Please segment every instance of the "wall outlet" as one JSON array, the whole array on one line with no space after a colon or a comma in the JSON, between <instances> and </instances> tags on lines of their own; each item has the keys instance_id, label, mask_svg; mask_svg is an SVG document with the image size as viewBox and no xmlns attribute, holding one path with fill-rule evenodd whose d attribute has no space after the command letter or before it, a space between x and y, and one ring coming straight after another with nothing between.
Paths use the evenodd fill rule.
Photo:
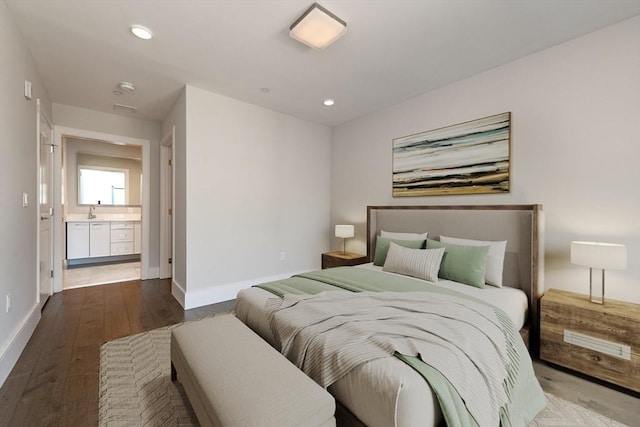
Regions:
<instances>
[{"instance_id":1,"label":"wall outlet","mask_svg":"<svg viewBox=\"0 0 640 427\"><path fill-rule=\"evenodd\" d=\"M9 294L6 294L6 313L9 313L11 308L11 293L7 293Z\"/></svg>"},{"instance_id":2,"label":"wall outlet","mask_svg":"<svg viewBox=\"0 0 640 427\"><path fill-rule=\"evenodd\" d=\"M280 251L280 261L286 261L286 252L282 251L281 253Z\"/></svg>"}]
</instances>

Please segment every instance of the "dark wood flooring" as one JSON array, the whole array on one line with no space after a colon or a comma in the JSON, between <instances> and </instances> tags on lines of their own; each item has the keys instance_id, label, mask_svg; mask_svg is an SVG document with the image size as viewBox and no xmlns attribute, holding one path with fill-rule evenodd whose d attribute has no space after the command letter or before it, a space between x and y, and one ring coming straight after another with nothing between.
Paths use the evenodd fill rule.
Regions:
<instances>
[{"instance_id":1,"label":"dark wood flooring","mask_svg":"<svg viewBox=\"0 0 640 427\"><path fill-rule=\"evenodd\" d=\"M96 426L98 421L99 348L102 343L117 338L233 309L235 300L184 311L171 295L169 280L147 280L121 283L68 290L52 296L42 311L42 318L16 365L0 390L0 426ZM633 427L640 427L640 399L534 360L534 368L544 390Z\"/></svg>"},{"instance_id":2,"label":"dark wood flooring","mask_svg":"<svg viewBox=\"0 0 640 427\"><path fill-rule=\"evenodd\" d=\"M185 311L171 295L169 280L147 280L81 288L69 290L53 295L44 307L41 320L16 365L0 390L0 426L95 426L98 422L99 345L110 340L232 309L236 301L211 305Z\"/></svg>"}]
</instances>

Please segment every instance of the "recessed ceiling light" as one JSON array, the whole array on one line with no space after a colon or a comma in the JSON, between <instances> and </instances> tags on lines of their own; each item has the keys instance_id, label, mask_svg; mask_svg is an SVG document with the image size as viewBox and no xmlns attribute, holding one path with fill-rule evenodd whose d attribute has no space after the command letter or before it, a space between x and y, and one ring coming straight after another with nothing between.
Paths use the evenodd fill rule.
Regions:
<instances>
[{"instance_id":1,"label":"recessed ceiling light","mask_svg":"<svg viewBox=\"0 0 640 427\"><path fill-rule=\"evenodd\" d=\"M152 38L153 35L151 31L147 28L143 26L137 25L132 25L130 28L131 32L137 37L144 40L148 40Z\"/></svg>"},{"instance_id":2,"label":"recessed ceiling light","mask_svg":"<svg viewBox=\"0 0 640 427\"><path fill-rule=\"evenodd\" d=\"M264 87L259 90L263 93L265 93L265 94L270 92L270 89L266 87Z\"/></svg>"},{"instance_id":3,"label":"recessed ceiling light","mask_svg":"<svg viewBox=\"0 0 640 427\"><path fill-rule=\"evenodd\" d=\"M334 105L335 101L332 99L325 99L323 102L324 105L326 106L330 106Z\"/></svg>"},{"instance_id":4,"label":"recessed ceiling light","mask_svg":"<svg viewBox=\"0 0 640 427\"><path fill-rule=\"evenodd\" d=\"M119 90L113 90L113 92L112 93L117 96L119 96L123 95L123 92Z\"/></svg>"}]
</instances>

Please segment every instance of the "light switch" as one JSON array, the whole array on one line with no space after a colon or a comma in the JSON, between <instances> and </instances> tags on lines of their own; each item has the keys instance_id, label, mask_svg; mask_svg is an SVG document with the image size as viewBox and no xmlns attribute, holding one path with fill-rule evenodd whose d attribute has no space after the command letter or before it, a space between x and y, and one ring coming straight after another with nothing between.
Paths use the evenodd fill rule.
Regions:
<instances>
[{"instance_id":1,"label":"light switch","mask_svg":"<svg viewBox=\"0 0 640 427\"><path fill-rule=\"evenodd\" d=\"M24 192L23 191L22 200L22 207L28 207L29 203L28 198L28 193Z\"/></svg>"},{"instance_id":2,"label":"light switch","mask_svg":"<svg viewBox=\"0 0 640 427\"><path fill-rule=\"evenodd\" d=\"M32 82L27 80L25 80L24 85L24 95L26 99L32 99Z\"/></svg>"}]
</instances>

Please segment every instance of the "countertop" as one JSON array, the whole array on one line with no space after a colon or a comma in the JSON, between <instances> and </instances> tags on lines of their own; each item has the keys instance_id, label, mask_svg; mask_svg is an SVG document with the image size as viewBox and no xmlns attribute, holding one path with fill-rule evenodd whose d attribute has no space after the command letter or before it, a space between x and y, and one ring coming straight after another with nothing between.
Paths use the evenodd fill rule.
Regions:
<instances>
[{"instance_id":1,"label":"countertop","mask_svg":"<svg viewBox=\"0 0 640 427\"><path fill-rule=\"evenodd\" d=\"M97 218L89 219L87 214L69 214L64 217L65 222L103 222L126 221L141 221L141 216L138 214L97 214Z\"/></svg>"}]
</instances>

